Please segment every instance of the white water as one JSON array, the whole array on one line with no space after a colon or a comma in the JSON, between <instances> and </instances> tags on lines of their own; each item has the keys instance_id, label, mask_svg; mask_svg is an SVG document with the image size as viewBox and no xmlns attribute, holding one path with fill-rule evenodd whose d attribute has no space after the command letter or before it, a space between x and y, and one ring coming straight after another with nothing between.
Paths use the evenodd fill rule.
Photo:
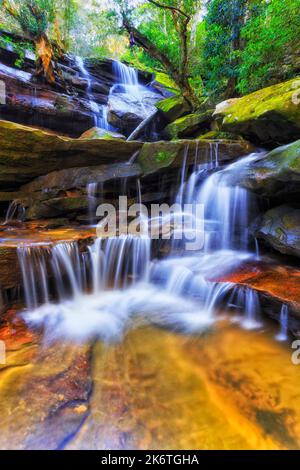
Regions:
<instances>
[{"instance_id":1,"label":"white water","mask_svg":"<svg viewBox=\"0 0 300 470\"><path fill-rule=\"evenodd\" d=\"M143 322L152 322L191 333L198 333L211 327L217 319L216 312L230 301L230 293L234 286L230 283L218 282L227 272L238 267L243 261L255 257L255 252L249 251L249 195L246 190L230 185L231 177L258 155L251 155L223 169L218 169L218 149L214 148L205 169L198 164L198 149L196 153L193 173L187 178L187 164L188 148L184 154L177 199L181 207L187 202L204 204L206 235L204 249L192 252L178 251L178 245L174 244L171 252L167 258L162 260L152 260L152 240L146 236L123 236L96 240L87 253L81 254L76 244L58 244L46 252L51 261L39 263L40 247L36 255L32 257L32 247L18 250L22 269L28 310L24 317L33 325L44 325L49 339L59 336L83 340L89 337L100 337L106 340L116 340L128 328L132 326L133 316ZM240 322L241 326L248 329L256 329L262 326L259 316L259 296L250 289L240 289L238 302L240 311L244 312ZM31 274L27 280L28 272L33 273L36 265L46 280L43 284L42 295L38 296ZM54 298L51 303L47 299L51 299L50 276L54 277L59 302ZM140 185L137 181L137 192L140 202L142 197ZM205 173L212 168L217 171L204 178ZM36 309L37 303L45 303Z\"/></svg>"},{"instance_id":2,"label":"white water","mask_svg":"<svg viewBox=\"0 0 300 470\"><path fill-rule=\"evenodd\" d=\"M94 117L94 125L103 129L111 130L111 127L107 120L107 105L99 105L95 100L92 93L92 80L90 75L84 64L84 60L80 57L76 57L76 63L80 71L83 76L87 81L88 85L87 90L87 96L88 94L90 108Z\"/></svg>"},{"instance_id":3,"label":"white water","mask_svg":"<svg viewBox=\"0 0 300 470\"><path fill-rule=\"evenodd\" d=\"M288 306L284 304L282 304L280 315L280 330L278 334L274 337L279 341L286 341L288 338L288 323L289 315Z\"/></svg>"},{"instance_id":4,"label":"white water","mask_svg":"<svg viewBox=\"0 0 300 470\"><path fill-rule=\"evenodd\" d=\"M110 93L109 102L114 101L117 106L129 112L134 108L139 109L139 113L146 119L157 111L153 104L153 93L144 85L140 84L137 70L119 61L115 60L113 63L113 70L115 78L115 85L111 88Z\"/></svg>"},{"instance_id":5,"label":"white water","mask_svg":"<svg viewBox=\"0 0 300 470\"><path fill-rule=\"evenodd\" d=\"M15 220L21 222L24 220L26 211L24 207L19 201L15 200L9 204L6 214L4 223L7 224Z\"/></svg>"}]
</instances>

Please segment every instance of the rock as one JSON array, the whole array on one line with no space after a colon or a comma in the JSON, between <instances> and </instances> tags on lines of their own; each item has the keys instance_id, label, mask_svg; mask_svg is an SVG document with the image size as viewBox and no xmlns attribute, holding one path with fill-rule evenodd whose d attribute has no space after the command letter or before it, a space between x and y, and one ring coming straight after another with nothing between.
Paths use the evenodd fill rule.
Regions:
<instances>
[{"instance_id":1,"label":"rock","mask_svg":"<svg viewBox=\"0 0 300 470\"><path fill-rule=\"evenodd\" d=\"M156 111L155 104L161 99L161 95L141 86L137 92L137 96L133 97L121 92L115 92L110 96L108 104L108 122L114 127L118 129L127 136L144 120L151 114L152 114Z\"/></svg>"},{"instance_id":2,"label":"rock","mask_svg":"<svg viewBox=\"0 0 300 470\"><path fill-rule=\"evenodd\" d=\"M83 133L80 137L80 139L91 139L89 140L98 139L103 139L107 140L116 139L126 140L125 136L121 134L97 127L94 127Z\"/></svg>"},{"instance_id":3,"label":"rock","mask_svg":"<svg viewBox=\"0 0 300 470\"><path fill-rule=\"evenodd\" d=\"M201 134L197 137L196 138L200 140L219 141L236 141L234 140L240 141L244 141L243 137L232 133L213 130L215 131L210 131L203 134Z\"/></svg>"},{"instance_id":4,"label":"rock","mask_svg":"<svg viewBox=\"0 0 300 470\"><path fill-rule=\"evenodd\" d=\"M68 168L128 161L133 154L143 146L141 142L125 142L119 139L73 139L6 121L0 121L0 138L1 142L0 155L0 183L3 189L7 188L12 189L19 185L28 182L34 178L62 168Z\"/></svg>"},{"instance_id":5,"label":"rock","mask_svg":"<svg viewBox=\"0 0 300 470\"><path fill-rule=\"evenodd\" d=\"M299 336L300 326L300 271L283 263L277 265L276 261L271 258L263 261L248 261L234 270L227 274L222 278L212 278L214 282L220 282L232 283L232 289L235 290L237 286L246 287L256 291L259 297L262 312L279 322L282 304L286 304L289 309L289 329L292 333Z\"/></svg>"},{"instance_id":6,"label":"rock","mask_svg":"<svg viewBox=\"0 0 300 470\"><path fill-rule=\"evenodd\" d=\"M85 188L90 183L97 183L102 184L112 180L125 179L132 177L137 179L141 174L141 170L138 164L129 165L126 163L117 163L110 165L105 165L90 167L86 167L72 168L64 170L55 171L43 176L39 177L22 187L22 194L31 193L38 191L48 190L67 190L75 188Z\"/></svg>"},{"instance_id":7,"label":"rock","mask_svg":"<svg viewBox=\"0 0 300 470\"><path fill-rule=\"evenodd\" d=\"M8 231L3 227L1 227L0 261L1 266L0 275L0 289L12 289L21 285L21 274L17 254L17 248L21 242L28 243L37 243L41 246L47 246L64 241L77 241L83 251L87 251L87 245L91 244L95 236L95 231L88 228L80 228L71 226L68 220L68 225L65 224L63 230L56 230L63 220L55 219L51 221L43 220L42 222L38 221L33 223L25 223L23 227L12 228Z\"/></svg>"},{"instance_id":8,"label":"rock","mask_svg":"<svg viewBox=\"0 0 300 470\"><path fill-rule=\"evenodd\" d=\"M184 97L180 96L173 96L156 103L157 109L162 113L166 120L170 122L174 121L183 116L187 114L191 111L190 105Z\"/></svg>"},{"instance_id":9,"label":"rock","mask_svg":"<svg viewBox=\"0 0 300 470\"><path fill-rule=\"evenodd\" d=\"M243 172L239 175L239 184L264 196L273 197L278 197L284 195L290 195L294 193L300 193L300 140L291 144L280 147L260 157L248 166L244 168Z\"/></svg>"},{"instance_id":10,"label":"rock","mask_svg":"<svg viewBox=\"0 0 300 470\"><path fill-rule=\"evenodd\" d=\"M205 164L210 161L212 150L214 154L218 151L218 161L229 161L240 157L249 153L255 149L246 141L227 142L225 143L221 142L216 145L215 143L206 141L186 140L178 140L180 141L146 143L144 144L136 162L141 166L144 176L166 168L181 168L183 163L184 154L187 150L187 164L195 165L195 159L199 163Z\"/></svg>"},{"instance_id":11,"label":"rock","mask_svg":"<svg viewBox=\"0 0 300 470\"><path fill-rule=\"evenodd\" d=\"M65 82L57 81L51 86L40 79L34 76L35 66L35 61L26 57L21 70L16 68L15 63L18 57L17 53L4 47L0 47L0 79L5 83L6 91L6 103L1 105L1 118L27 125L50 129L73 137L77 137L92 126L95 121L95 117L101 117L101 112L97 113L96 107L91 105L91 100L100 105L107 104L110 91L116 80L114 73L112 60L85 60L85 66L90 75L89 80L79 66L74 56L65 56L58 61ZM142 84L149 85L153 79L153 75L146 72L139 72L139 78ZM156 101L162 98L162 94L151 92L158 97Z\"/></svg>"},{"instance_id":12,"label":"rock","mask_svg":"<svg viewBox=\"0 0 300 470\"><path fill-rule=\"evenodd\" d=\"M257 143L272 147L278 145L285 144L300 138L300 108L299 104L300 90L300 79L293 79L286 82L280 83L257 91L241 98L227 101L219 104L216 109L214 115L220 122L221 130L237 133Z\"/></svg>"},{"instance_id":13,"label":"rock","mask_svg":"<svg viewBox=\"0 0 300 470\"><path fill-rule=\"evenodd\" d=\"M257 231L256 236L263 239L276 250L284 254L294 255L295 256L300 257L300 207L294 207L286 205L282 205L266 212L263 217L259 228Z\"/></svg>"},{"instance_id":14,"label":"rock","mask_svg":"<svg viewBox=\"0 0 300 470\"><path fill-rule=\"evenodd\" d=\"M169 96L179 95L180 91L177 85L176 84L166 73L162 72L157 72L156 71L155 78L151 83L151 87L157 90L166 98L171 97Z\"/></svg>"},{"instance_id":15,"label":"rock","mask_svg":"<svg viewBox=\"0 0 300 470\"><path fill-rule=\"evenodd\" d=\"M51 198L47 200L43 201L35 201L27 208L26 213L26 220L37 220L46 218L59 217L63 215L68 215L69 220L75 217L78 212L87 212L89 203L86 196L77 196L73 197L63 197Z\"/></svg>"},{"instance_id":16,"label":"rock","mask_svg":"<svg viewBox=\"0 0 300 470\"><path fill-rule=\"evenodd\" d=\"M169 135L169 137L173 139L190 137L197 133L200 129L209 130L212 119L212 111L208 110L208 111L198 113L190 114L186 116L180 118L169 124L166 128L166 130Z\"/></svg>"}]
</instances>

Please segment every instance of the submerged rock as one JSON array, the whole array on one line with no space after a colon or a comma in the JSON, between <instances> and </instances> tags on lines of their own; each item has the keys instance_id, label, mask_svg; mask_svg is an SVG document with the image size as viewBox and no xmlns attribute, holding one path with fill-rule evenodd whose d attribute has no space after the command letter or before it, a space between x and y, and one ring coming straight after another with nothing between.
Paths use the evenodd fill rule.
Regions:
<instances>
[{"instance_id":1,"label":"submerged rock","mask_svg":"<svg viewBox=\"0 0 300 470\"><path fill-rule=\"evenodd\" d=\"M207 111L198 113L190 114L180 118L169 124L166 128L167 133L168 133L170 138L174 139L191 137L196 133L203 129L207 131L210 129L210 124L212 120L212 110Z\"/></svg>"},{"instance_id":2,"label":"submerged rock","mask_svg":"<svg viewBox=\"0 0 300 470\"><path fill-rule=\"evenodd\" d=\"M293 79L286 82L281 83L262 89L238 99L229 100L218 105L214 115L220 122L221 130L232 132L243 135L244 137L253 141L264 145L273 147L281 144L285 144L300 138L300 108L299 104L300 88L300 79Z\"/></svg>"},{"instance_id":3,"label":"submerged rock","mask_svg":"<svg viewBox=\"0 0 300 470\"><path fill-rule=\"evenodd\" d=\"M259 228L256 233L257 237L263 239L276 250L284 254L294 255L295 256L300 257L300 207L294 207L286 205L284 205L271 209L265 213Z\"/></svg>"}]
</instances>

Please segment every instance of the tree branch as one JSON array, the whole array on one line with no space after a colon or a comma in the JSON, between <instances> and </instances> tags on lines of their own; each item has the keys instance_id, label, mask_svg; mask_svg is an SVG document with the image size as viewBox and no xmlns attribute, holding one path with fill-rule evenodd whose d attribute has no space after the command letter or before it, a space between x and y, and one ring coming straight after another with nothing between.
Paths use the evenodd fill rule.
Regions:
<instances>
[{"instance_id":1,"label":"tree branch","mask_svg":"<svg viewBox=\"0 0 300 470\"><path fill-rule=\"evenodd\" d=\"M160 8L169 10L173 12L176 12L183 16L189 21L190 21L191 17L188 15L182 10L176 7L163 4L160 3L155 0L147 0L151 3L156 6Z\"/></svg>"}]
</instances>

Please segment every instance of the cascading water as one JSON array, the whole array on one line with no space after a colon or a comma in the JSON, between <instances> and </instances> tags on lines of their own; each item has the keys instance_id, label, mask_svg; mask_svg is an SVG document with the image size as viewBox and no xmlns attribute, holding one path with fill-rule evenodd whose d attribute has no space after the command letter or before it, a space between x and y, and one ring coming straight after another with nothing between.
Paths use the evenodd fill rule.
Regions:
<instances>
[{"instance_id":1,"label":"cascading water","mask_svg":"<svg viewBox=\"0 0 300 470\"><path fill-rule=\"evenodd\" d=\"M278 334L274 337L279 341L286 341L288 337L288 324L289 314L288 307L286 304L282 304L280 315L280 330Z\"/></svg>"},{"instance_id":2,"label":"cascading water","mask_svg":"<svg viewBox=\"0 0 300 470\"><path fill-rule=\"evenodd\" d=\"M87 89L87 93L89 100L89 105L94 117L94 125L103 129L111 130L111 127L107 120L107 105L99 105L94 99L92 92L92 80L90 75L84 64L84 60L80 57L76 57L76 63L81 73L86 80L88 85Z\"/></svg>"},{"instance_id":3,"label":"cascading water","mask_svg":"<svg viewBox=\"0 0 300 470\"><path fill-rule=\"evenodd\" d=\"M248 217L250 200L247 191L230 184L238 172L258 155L252 155L228 166L224 169L219 169L218 148L213 147L206 165L198 163L199 152L197 147L192 175L188 176L188 159L189 151L188 146L184 152L179 187L176 199L179 208L175 219L183 217L186 203L191 204L191 216L197 203L204 205L204 227L207 234L203 248L192 252L183 250L178 256L178 245L171 243L171 251L165 260L152 260L152 243L149 235L123 235L98 239L88 249L88 253L82 253L72 244L58 244L50 249L50 261L37 266L47 280L52 275L59 303L50 303L47 299L51 298L49 281L40 298L36 293L34 283L29 281L35 274L26 279L26 272L33 273L36 268L35 257L21 251L19 258L22 268L28 310L24 317L35 325L44 324L51 334L84 339L88 336L99 336L104 339L114 339L118 337L134 316L153 322L191 332L197 332L207 329L217 318L215 312L226 303L234 286L230 283L218 281L224 274L256 254L249 251ZM260 327L258 295L250 289L246 289L239 296L240 309L245 312L240 324L247 329ZM142 201L141 186L138 180L137 185L138 200ZM90 186L89 192L95 194L95 186ZM36 304L45 302L38 309ZM197 226L188 229L198 231ZM30 266L32 256L34 266ZM74 323L70 326L72 315ZM86 312L83 320L82 311Z\"/></svg>"},{"instance_id":4,"label":"cascading water","mask_svg":"<svg viewBox=\"0 0 300 470\"><path fill-rule=\"evenodd\" d=\"M15 201L15 200L10 203L6 213L5 220L4 224L8 224L14 220L21 222L25 219L25 215L26 211L24 206L18 201Z\"/></svg>"}]
</instances>

